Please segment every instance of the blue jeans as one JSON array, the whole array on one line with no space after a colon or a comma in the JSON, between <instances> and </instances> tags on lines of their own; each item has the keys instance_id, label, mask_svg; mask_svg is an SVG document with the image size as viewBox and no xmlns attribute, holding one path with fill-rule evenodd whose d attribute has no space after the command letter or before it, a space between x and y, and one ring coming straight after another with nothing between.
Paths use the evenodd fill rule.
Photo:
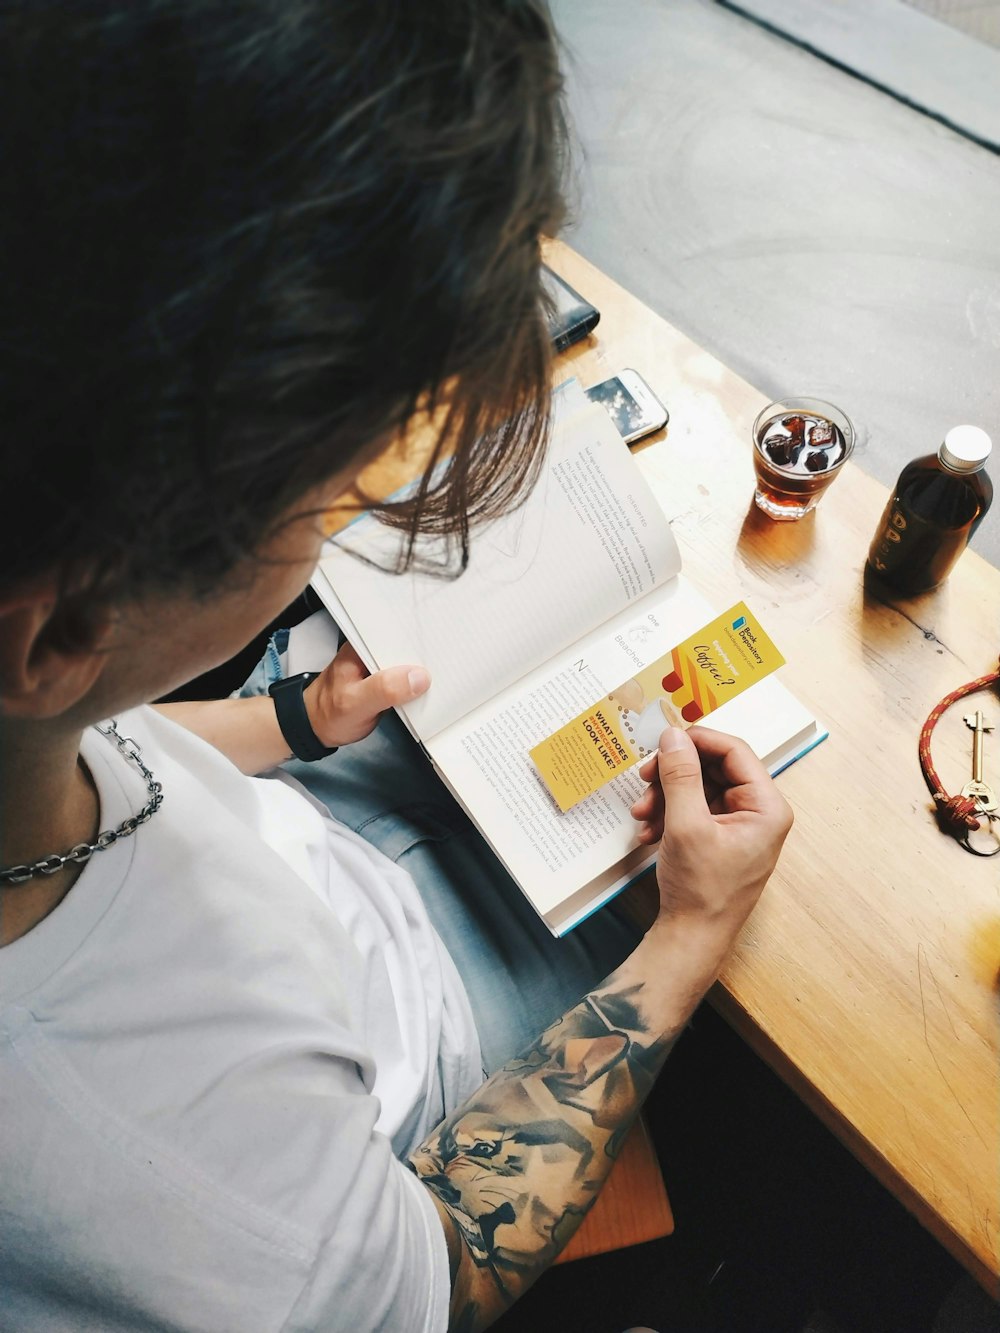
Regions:
<instances>
[{"instance_id":1,"label":"blue jeans","mask_svg":"<svg viewBox=\"0 0 1000 1333\"><path fill-rule=\"evenodd\" d=\"M386 713L372 735L316 763L289 762L284 767L340 820L411 874L433 923L464 981L479 1032L486 1071L490 1073L525 1046L621 963L639 941L637 929L607 908L561 939L554 938L434 771L432 765L394 713ZM240 694L259 694L283 674L288 631L279 631Z\"/></svg>"}]
</instances>

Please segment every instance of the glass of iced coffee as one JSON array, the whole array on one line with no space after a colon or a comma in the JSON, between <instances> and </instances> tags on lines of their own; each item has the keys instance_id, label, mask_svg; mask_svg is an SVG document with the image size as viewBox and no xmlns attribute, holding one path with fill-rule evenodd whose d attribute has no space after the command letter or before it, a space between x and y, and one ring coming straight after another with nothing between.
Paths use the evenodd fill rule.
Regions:
<instances>
[{"instance_id":1,"label":"glass of iced coffee","mask_svg":"<svg viewBox=\"0 0 1000 1333\"><path fill-rule=\"evenodd\" d=\"M805 397L789 397L766 406L757 417L753 428L754 462L756 477L755 503L770 518L781 521L798 520L811 511L852 453L856 440L852 423L839 408L822 400Z\"/></svg>"}]
</instances>

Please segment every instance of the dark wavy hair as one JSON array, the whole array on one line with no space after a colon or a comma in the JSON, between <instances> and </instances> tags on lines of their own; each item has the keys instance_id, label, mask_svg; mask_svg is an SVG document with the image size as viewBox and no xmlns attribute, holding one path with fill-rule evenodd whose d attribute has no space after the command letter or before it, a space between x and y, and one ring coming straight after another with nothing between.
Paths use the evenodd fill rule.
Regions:
<instances>
[{"instance_id":1,"label":"dark wavy hair","mask_svg":"<svg viewBox=\"0 0 1000 1333\"><path fill-rule=\"evenodd\" d=\"M445 534L464 565L470 524L516 505L537 468L548 419L548 347L539 294L539 236L560 223L564 129L557 53L544 0L0 0L0 505L5 533L0 588L55 568L92 596L129 596L151 588L211 589L316 483L363 462L423 405L445 417L434 460L451 459L408 497L379 507L384 519L404 529L401 565L412 558L419 533Z\"/></svg>"}]
</instances>

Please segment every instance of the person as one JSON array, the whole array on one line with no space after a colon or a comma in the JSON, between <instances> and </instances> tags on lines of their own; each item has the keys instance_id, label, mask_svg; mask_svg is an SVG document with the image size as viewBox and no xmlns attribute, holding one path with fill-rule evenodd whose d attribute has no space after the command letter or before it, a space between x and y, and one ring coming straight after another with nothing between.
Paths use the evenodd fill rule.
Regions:
<instances>
[{"instance_id":1,"label":"person","mask_svg":"<svg viewBox=\"0 0 1000 1333\"><path fill-rule=\"evenodd\" d=\"M0 472L6 543L0 598L0 1324L7 1329L481 1329L503 1312L553 1260L591 1204L660 1065L719 968L774 866L791 814L760 764L741 743L707 729L665 731L635 811L638 842L659 843L657 918L640 939L607 912L563 942L550 939L387 711L433 686L418 662L369 675L346 647L308 684L288 666L294 644L281 637L242 697L153 708L149 703L233 655L303 589L322 544L322 513L339 497L371 505L400 532L400 569L424 559L426 533L459 570L478 526L517 503L536 475L546 439L549 364L539 282L539 236L559 226L564 137L557 49L543 0L244 0L83 0L5 5L0 40L3 439ZM363 494L360 472L422 412L440 424L422 484L395 501ZM338 753L296 764L268 687L283 675L307 750Z\"/></svg>"}]
</instances>

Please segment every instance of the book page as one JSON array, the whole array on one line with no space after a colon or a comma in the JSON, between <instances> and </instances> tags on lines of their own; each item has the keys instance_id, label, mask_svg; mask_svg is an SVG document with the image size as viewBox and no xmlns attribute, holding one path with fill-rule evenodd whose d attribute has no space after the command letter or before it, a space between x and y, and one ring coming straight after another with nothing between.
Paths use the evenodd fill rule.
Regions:
<instances>
[{"instance_id":1,"label":"book page","mask_svg":"<svg viewBox=\"0 0 1000 1333\"><path fill-rule=\"evenodd\" d=\"M521 680L499 698L473 711L427 745L438 769L541 915L545 916L584 885L637 851L636 825L628 810L644 789L636 764L567 812L561 814L529 757L530 748L712 618L712 609L684 579L674 579ZM772 675L706 718L705 724L744 737L766 763L774 754L786 761L792 744L804 744L816 721Z\"/></svg>"},{"instance_id":2,"label":"book page","mask_svg":"<svg viewBox=\"0 0 1000 1333\"><path fill-rule=\"evenodd\" d=\"M368 517L357 521L326 548L315 584L321 596L327 584L347 613L371 660L381 666L418 661L431 671L430 691L405 710L408 722L426 740L678 572L681 559L667 521L633 458L602 408L589 402L575 380L557 391L555 424L547 465L529 498L518 510L473 532L469 566L457 580L416 572L396 576L374 566L391 562L401 535Z\"/></svg>"}]
</instances>

